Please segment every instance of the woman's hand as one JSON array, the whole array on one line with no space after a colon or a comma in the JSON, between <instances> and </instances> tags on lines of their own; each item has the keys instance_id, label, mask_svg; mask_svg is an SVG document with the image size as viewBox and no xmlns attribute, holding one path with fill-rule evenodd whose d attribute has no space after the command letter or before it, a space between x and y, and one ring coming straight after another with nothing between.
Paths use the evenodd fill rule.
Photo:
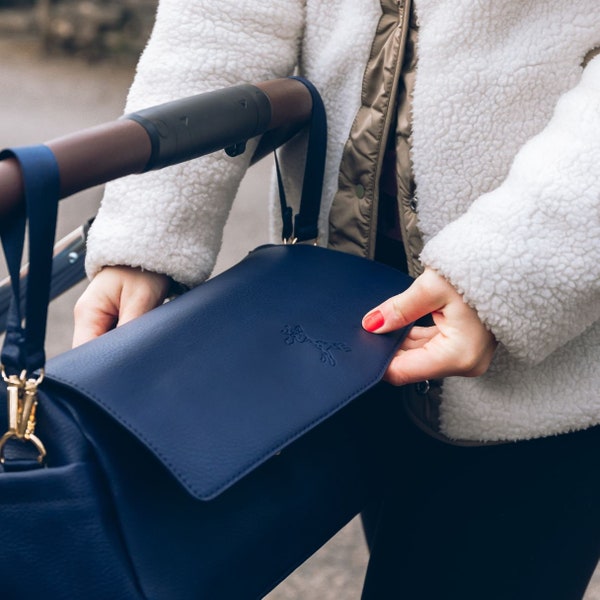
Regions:
<instances>
[{"instance_id":1,"label":"woman's hand","mask_svg":"<svg viewBox=\"0 0 600 600\"><path fill-rule=\"evenodd\" d=\"M385 379L396 386L455 375L470 377L481 375L488 369L497 344L492 334L479 319L475 310L466 304L462 297L448 281L431 269L427 269L405 292L387 300L363 317L363 327L368 331L380 334L401 328L430 313L435 325L430 327L413 327L386 371Z\"/></svg>"},{"instance_id":2,"label":"woman's hand","mask_svg":"<svg viewBox=\"0 0 600 600\"><path fill-rule=\"evenodd\" d=\"M122 266L104 267L97 275L96 275L75 305L74 312L75 324L73 342L73 347L80 345L151 310L163 302L169 289L170 281L167 276L135 268Z\"/></svg>"}]
</instances>

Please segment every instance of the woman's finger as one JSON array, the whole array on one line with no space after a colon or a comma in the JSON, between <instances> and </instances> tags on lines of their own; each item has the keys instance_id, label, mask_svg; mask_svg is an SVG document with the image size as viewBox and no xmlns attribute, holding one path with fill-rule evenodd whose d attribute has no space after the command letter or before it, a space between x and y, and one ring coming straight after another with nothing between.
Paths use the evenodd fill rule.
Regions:
<instances>
[{"instance_id":1,"label":"woman's finger","mask_svg":"<svg viewBox=\"0 0 600 600\"><path fill-rule=\"evenodd\" d=\"M105 333L115 326L121 325L147 312L161 303L167 294L170 279L164 275L129 267L116 266L118 267L107 267L98 273L75 305L73 347L77 346Z\"/></svg>"},{"instance_id":2,"label":"woman's finger","mask_svg":"<svg viewBox=\"0 0 600 600\"><path fill-rule=\"evenodd\" d=\"M105 333L114 327L118 318L119 308L117 299L120 293L115 291L115 299L92 282L76 303L74 309L74 321L73 348Z\"/></svg>"},{"instance_id":3,"label":"woman's finger","mask_svg":"<svg viewBox=\"0 0 600 600\"><path fill-rule=\"evenodd\" d=\"M424 273L414 281L410 287L404 292L387 300L371 311L363 319L363 326L367 331L377 333L386 333L407 326L425 316L444 307L452 296L459 295L448 282L427 268Z\"/></svg>"}]
</instances>

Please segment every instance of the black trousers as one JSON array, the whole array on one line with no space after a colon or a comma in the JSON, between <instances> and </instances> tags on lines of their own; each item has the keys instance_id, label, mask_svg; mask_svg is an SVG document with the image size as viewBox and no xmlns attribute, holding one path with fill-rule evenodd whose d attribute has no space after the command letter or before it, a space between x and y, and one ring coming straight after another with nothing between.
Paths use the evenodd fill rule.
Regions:
<instances>
[{"instance_id":1,"label":"black trousers","mask_svg":"<svg viewBox=\"0 0 600 600\"><path fill-rule=\"evenodd\" d=\"M385 599L430 600L573 600L581 599L600 556L600 428L536 440L479 447L457 447L435 440L418 430L402 410L398 410L387 432L389 447L385 457L389 475L381 501L362 516L371 552L363 593L363 600ZM389 393L401 409L397 391L383 385L383 393Z\"/></svg>"}]
</instances>

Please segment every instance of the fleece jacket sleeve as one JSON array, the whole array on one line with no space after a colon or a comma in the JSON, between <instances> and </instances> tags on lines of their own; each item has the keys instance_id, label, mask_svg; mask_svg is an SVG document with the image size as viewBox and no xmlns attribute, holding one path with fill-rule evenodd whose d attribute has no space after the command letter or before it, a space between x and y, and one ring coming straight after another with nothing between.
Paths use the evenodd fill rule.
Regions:
<instances>
[{"instance_id":1,"label":"fleece jacket sleeve","mask_svg":"<svg viewBox=\"0 0 600 600\"><path fill-rule=\"evenodd\" d=\"M251 146L243 156L232 159L220 152L158 171L125 178L107 185L100 211L89 235L87 265L88 276L94 276L102 266L120 264L138 267L167 274L177 281L189 286L195 285L210 276L222 239L222 231L237 189L248 164ZM161 0L153 32L138 65L137 72L128 97L126 112L244 82L254 83L291 74L296 64L304 17L304 2L300 0L277 2L270 0Z\"/></svg>"},{"instance_id":2,"label":"fleece jacket sleeve","mask_svg":"<svg viewBox=\"0 0 600 600\"><path fill-rule=\"evenodd\" d=\"M505 180L496 189L478 198L462 216L448 225L427 243L422 254L423 262L441 273L463 294L467 302L475 307L480 317L511 354L528 362L537 363L600 320L600 59L595 57L586 68L579 83L561 97L547 126L519 150Z\"/></svg>"}]
</instances>

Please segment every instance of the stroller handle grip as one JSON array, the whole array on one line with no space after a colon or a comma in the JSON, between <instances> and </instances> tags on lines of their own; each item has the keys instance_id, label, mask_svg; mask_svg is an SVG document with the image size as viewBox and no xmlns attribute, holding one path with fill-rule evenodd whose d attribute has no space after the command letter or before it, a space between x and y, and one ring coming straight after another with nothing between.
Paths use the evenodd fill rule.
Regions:
<instances>
[{"instance_id":1,"label":"stroller handle grip","mask_svg":"<svg viewBox=\"0 0 600 600\"><path fill-rule=\"evenodd\" d=\"M46 143L54 153L59 166L61 182L61 198L120 177L183 162L225 148L233 155L243 152L246 141L256 136L286 128L288 138L310 120L312 105L310 93L303 83L293 79L283 78L254 84L243 84L174 101L126 115L121 119L76 132ZM0 160L0 217L7 214L22 202L23 192L20 170L15 159ZM258 154L265 154L261 147Z\"/></svg>"}]
</instances>

